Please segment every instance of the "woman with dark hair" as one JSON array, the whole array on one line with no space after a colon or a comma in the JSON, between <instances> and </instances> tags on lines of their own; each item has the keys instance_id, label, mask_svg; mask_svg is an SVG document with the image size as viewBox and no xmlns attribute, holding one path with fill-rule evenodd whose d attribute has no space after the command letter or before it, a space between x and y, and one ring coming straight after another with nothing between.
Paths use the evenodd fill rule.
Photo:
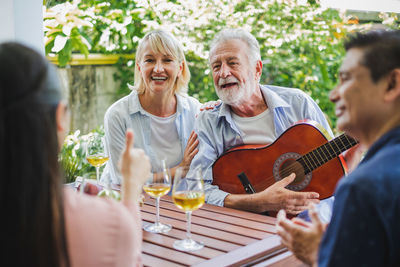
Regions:
<instances>
[{"instance_id":1,"label":"woman with dark hair","mask_svg":"<svg viewBox=\"0 0 400 267\"><path fill-rule=\"evenodd\" d=\"M67 107L62 99L60 85L54 68L38 53L22 45L15 43L2 43L0 47L0 156L2 221L2 242L5 248L1 250L3 260L7 258L16 266L129 266L141 265L140 257L141 249L141 222L138 204L138 200L143 182L150 170L149 160L142 150L132 149L133 135L131 131L126 132L126 149L121 156L122 192L122 204L110 199L97 198L93 196L76 194L72 189L63 186L63 181L58 162L58 152L68 130L69 116Z\"/></svg>"}]
</instances>

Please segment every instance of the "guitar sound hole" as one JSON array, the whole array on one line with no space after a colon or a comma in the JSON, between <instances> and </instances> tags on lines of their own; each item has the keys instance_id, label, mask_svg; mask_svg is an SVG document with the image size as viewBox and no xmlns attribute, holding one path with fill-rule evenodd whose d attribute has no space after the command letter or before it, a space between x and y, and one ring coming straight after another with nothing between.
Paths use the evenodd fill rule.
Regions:
<instances>
[{"instance_id":1,"label":"guitar sound hole","mask_svg":"<svg viewBox=\"0 0 400 267\"><path fill-rule=\"evenodd\" d=\"M295 179L292 183L288 185L289 188L294 186L295 187L300 184L303 183L305 178L304 169L302 165L294 159L286 159L288 160L284 161L280 168L279 172L281 179L282 179L294 172L296 175Z\"/></svg>"},{"instance_id":2,"label":"guitar sound hole","mask_svg":"<svg viewBox=\"0 0 400 267\"><path fill-rule=\"evenodd\" d=\"M273 169L273 175L275 180L278 181L286 177L294 172L296 176L294 181L285 188L296 191L300 191L306 188L310 182L312 178L312 172L304 174L305 171L303 166L296 160L302 157L301 155L294 152L289 152L284 154L283 154L275 161Z\"/></svg>"}]
</instances>

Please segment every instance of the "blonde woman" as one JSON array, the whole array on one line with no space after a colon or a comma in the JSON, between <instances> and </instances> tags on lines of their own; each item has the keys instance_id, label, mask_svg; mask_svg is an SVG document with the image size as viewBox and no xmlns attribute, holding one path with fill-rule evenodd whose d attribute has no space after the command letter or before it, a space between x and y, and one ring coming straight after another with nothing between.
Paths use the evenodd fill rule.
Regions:
<instances>
[{"instance_id":1,"label":"blonde woman","mask_svg":"<svg viewBox=\"0 0 400 267\"><path fill-rule=\"evenodd\" d=\"M198 151L197 147L198 143L196 134L192 131L196 115L199 111L201 105L198 100L186 94L190 75L182 47L178 41L168 32L161 30L157 30L147 33L139 44L136 54L135 69L135 81L130 94L114 103L106 112L104 121L106 142L110 153L110 159L103 173L102 181L110 177L113 183L120 184L121 180L118 165L119 157L124 146L125 133L128 128L133 129L135 137L135 146L144 150L150 159L153 170L159 167L159 159L166 159L167 167L171 168L171 172L173 176L177 166L189 166L194 156Z\"/></svg>"}]
</instances>

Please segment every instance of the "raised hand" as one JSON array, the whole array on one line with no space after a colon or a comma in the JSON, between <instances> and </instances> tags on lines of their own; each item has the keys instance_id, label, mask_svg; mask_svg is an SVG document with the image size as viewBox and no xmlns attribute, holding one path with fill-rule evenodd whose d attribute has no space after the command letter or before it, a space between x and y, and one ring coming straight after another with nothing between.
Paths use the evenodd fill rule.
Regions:
<instances>
[{"instance_id":1,"label":"raised hand","mask_svg":"<svg viewBox=\"0 0 400 267\"><path fill-rule=\"evenodd\" d=\"M194 157L198 152L199 151L198 146L199 142L197 138L197 134L193 131L192 131L187 143L181 163L173 168L170 169L171 175L173 178L175 175L175 173L178 167L180 167L184 170L188 170L192 161ZM186 176L186 173L182 174Z\"/></svg>"},{"instance_id":2,"label":"raised hand","mask_svg":"<svg viewBox=\"0 0 400 267\"><path fill-rule=\"evenodd\" d=\"M193 158L198 152L199 151L197 147L198 147L199 142L197 138L197 134L193 131L192 131L187 143L186 150L185 148L183 159L181 163L180 162L180 167L189 167Z\"/></svg>"},{"instance_id":3,"label":"raised hand","mask_svg":"<svg viewBox=\"0 0 400 267\"><path fill-rule=\"evenodd\" d=\"M142 149L133 148L133 144L134 140L133 133L130 129L126 133L126 140L125 149L121 156L120 166L122 177L122 200L133 200L137 201L139 199L142 189L144 183L149 176L151 167L149 159L145 153Z\"/></svg>"},{"instance_id":4,"label":"raised hand","mask_svg":"<svg viewBox=\"0 0 400 267\"><path fill-rule=\"evenodd\" d=\"M286 177L267 188L263 191L259 193L265 204L264 207L269 211L277 211L283 209L290 214L298 214L303 211L306 210L310 203L315 203L315 204L319 203L319 194L315 192L297 192L284 188L295 180L295 176L294 172L292 174Z\"/></svg>"},{"instance_id":5,"label":"raised hand","mask_svg":"<svg viewBox=\"0 0 400 267\"><path fill-rule=\"evenodd\" d=\"M286 219L286 214L284 210L279 211L277 218L276 230L281 239L282 244L286 246L289 250L293 252L296 257L302 261L310 265L316 265L319 245L326 227L319 218L314 205L310 205L309 210L311 219L311 223L302 220L296 217L292 220Z\"/></svg>"}]
</instances>

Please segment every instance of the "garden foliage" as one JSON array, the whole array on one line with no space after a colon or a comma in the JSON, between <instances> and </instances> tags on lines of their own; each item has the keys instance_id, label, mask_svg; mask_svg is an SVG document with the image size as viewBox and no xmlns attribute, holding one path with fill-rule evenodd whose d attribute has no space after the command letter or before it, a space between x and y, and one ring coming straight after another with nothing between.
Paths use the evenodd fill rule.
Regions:
<instances>
[{"instance_id":1,"label":"garden foliage","mask_svg":"<svg viewBox=\"0 0 400 267\"><path fill-rule=\"evenodd\" d=\"M299 88L315 99L335 129L334 108L328 97L329 91L335 86L337 79L337 72L344 54L342 46L343 37L349 32L370 28L371 24L359 23L358 19L337 10L322 8L317 0L135 0L106 1L102 0L84 0L59 3L46 8L44 17L46 53L58 55L59 66L66 66L73 53L111 53L134 54L139 40L151 29L163 28L173 33L183 45L191 72L191 78L188 93L203 102L217 99L208 65L208 51L210 42L216 33L226 27L241 27L251 32L259 40L263 64L263 73L260 83ZM133 83L134 61L122 58L117 64L120 71L113 77L121 82L121 87L116 93L116 99L130 93L126 83ZM382 13L375 23L382 24L392 28L399 28L397 14Z\"/></svg>"}]
</instances>

